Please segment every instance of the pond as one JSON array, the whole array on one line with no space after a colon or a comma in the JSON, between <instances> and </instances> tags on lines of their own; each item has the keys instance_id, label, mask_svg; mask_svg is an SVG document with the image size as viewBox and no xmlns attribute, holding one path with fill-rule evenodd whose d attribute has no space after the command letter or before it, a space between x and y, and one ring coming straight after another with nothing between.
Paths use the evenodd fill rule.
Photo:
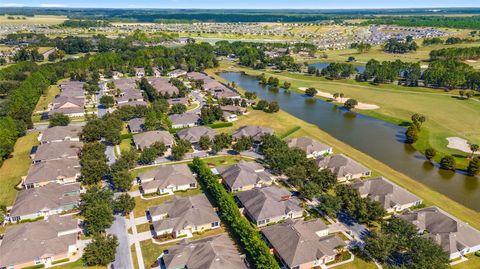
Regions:
<instances>
[{"instance_id":1,"label":"pond","mask_svg":"<svg viewBox=\"0 0 480 269\"><path fill-rule=\"evenodd\" d=\"M404 128L389 123L381 120L352 112L346 111L331 103L316 99L310 98L302 94L292 91L288 94L281 91L277 92L268 91L266 87L260 85L255 77L233 72L220 73L221 77L238 85L248 91L256 92L260 98L270 101L276 100L282 109L290 114L307 122L314 124L334 137L373 157L378 160L443 194L475 210L480 210L480 186L477 178L438 169L425 160L424 156L408 145L404 144Z\"/></svg>"}]
</instances>

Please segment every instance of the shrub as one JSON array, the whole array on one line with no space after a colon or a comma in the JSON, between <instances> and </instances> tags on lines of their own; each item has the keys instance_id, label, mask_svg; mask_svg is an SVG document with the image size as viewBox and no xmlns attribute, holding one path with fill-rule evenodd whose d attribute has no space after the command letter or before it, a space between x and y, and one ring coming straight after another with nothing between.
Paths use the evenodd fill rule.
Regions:
<instances>
[{"instance_id":1,"label":"shrub","mask_svg":"<svg viewBox=\"0 0 480 269\"><path fill-rule=\"evenodd\" d=\"M57 260L52 262L52 266L53 265L61 263L67 262L71 259L67 258L65 258L63 259Z\"/></svg>"},{"instance_id":2,"label":"shrub","mask_svg":"<svg viewBox=\"0 0 480 269\"><path fill-rule=\"evenodd\" d=\"M197 158L195 158L192 164L193 171L198 175L198 181L204 188L209 197L220 210L220 215L224 223L228 225L233 235L241 246L244 249L248 259L255 268L264 269L268 268L270 269L279 267L274 257L271 255L268 247L254 227L242 216L234 199L224 188L204 162Z\"/></svg>"},{"instance_id":3,"label":"shrub","mask_svg":"<svg viewBox=\"0 0 480 269\"><path fill-rule=\"evenodd\" d=\"M215 129L229 127L233 126L233 123L231 122L222 122L220 123L215 123L207 125L209 127Z\"/></svg>"}]
</instances>

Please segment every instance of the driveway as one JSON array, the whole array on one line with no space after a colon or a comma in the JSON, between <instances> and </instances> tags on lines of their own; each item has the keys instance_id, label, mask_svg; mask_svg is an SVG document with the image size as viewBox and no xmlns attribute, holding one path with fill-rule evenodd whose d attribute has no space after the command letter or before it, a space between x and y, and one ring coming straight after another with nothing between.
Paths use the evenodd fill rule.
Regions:
<instances>
[{"instance_id":1,"label":"driveway","mask_svg":"<svg viewBox=\"0 0 480 269\"><path fill-rule=\"evenodd\" d=\"M102 81L101 83L100 81L99 87L100 89L96 95L96 99L98 112L98 117L102 117L107 113L108 109L101 105L100 102L100 98L104 95L104 91L108 82L109 81Z\"/></svg>"},{"instance_id":2,"label":"driveway","mask_svg":"<svg viewBox=\"0 0 480 269\"><path fill-rule=\"evenodd\" d=\"M200 113L202 108L204 105L203 97L201 93L193 91L192 90L191 94L197 101L199 104L200 105L196 108L188 112L195 113Z\"/></svg>"},{"instance_id":3,"label":"driveway","mask_svg":"<svg viewBox=\"0 0 480 269\"><path fill-rule=\"evenodd\" d=\"M369 233L369 231L365 226L358 223L350 216L346 213L345 212L341 212L337 214L337 218L338 220L346 229L351 231L351 234L353 238L363 244L363 237Z\"/></svg>"},{"instance_id":4,"label":"driveway","mask_svg":"<svg viewBox=\"0 0 480 269\"><path fill-rule=\"evenodd\" d=\"M113 146L107 145L106 148L105 154L107 157L108 161L108 165L111 165L116 162L115 149L115 147Z\"/></svg>"},{"instance_id":5,"label":"driveway","mask_svg":"<svg viewBox=\"0 0 480 269\"><path fill-rule=\"evenodd\" d=\"M119 215L115 215L115 220L112 225L108 230L107 228L107 233L110 234L115 235L118 239L119 244L116 251L115 261L112 264L114 268L133 268L133 261L131 255L129 239L128 232L127 221L124 217Z\"/></svg>"}]
</instances>

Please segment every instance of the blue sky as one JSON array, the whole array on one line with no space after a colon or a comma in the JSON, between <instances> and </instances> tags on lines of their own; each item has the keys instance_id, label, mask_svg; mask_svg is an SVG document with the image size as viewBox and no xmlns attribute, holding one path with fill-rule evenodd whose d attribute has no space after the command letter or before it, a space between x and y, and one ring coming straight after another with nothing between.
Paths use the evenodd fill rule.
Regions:
<instances>
[{"instance_id":1,"label":"blue sky","mask_svg":"<svg viewBox=\"0 0 480 269\"><path fill-rule=\"evenodd\" d=\"M228 0L160 0L153 1L143 0L0 0L0 6L30 6L53 7L76 7L125 8L186 8L209 9L226 9L230 8L251 9L319 9L382 8L412 8L435 7L480 7L480 0L458 0L454 1L438 0L348 0L339 0L335 1L329 0Z\"/></svg>"}]
</instances>

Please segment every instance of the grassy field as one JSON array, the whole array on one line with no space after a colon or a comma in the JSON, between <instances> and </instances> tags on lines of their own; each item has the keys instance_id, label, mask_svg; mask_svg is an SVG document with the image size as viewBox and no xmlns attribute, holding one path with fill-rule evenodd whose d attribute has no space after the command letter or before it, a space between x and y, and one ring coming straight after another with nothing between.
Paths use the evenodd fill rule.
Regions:
<instances>
[{"instance_id":1,"label":"grassy field","mask_svg":"<svg viewBox=\"0 0 480 269\"><path fill-rule=\"evenodd\" d=\"M468 261L452 266L453 269L469 269L480 268L480 257L478 257L473 255L469 255L468 257Z\"/></svg>"},{"instance_id":2,"label":"grassy field","mask_svg":"<svg viewBox=\"0 0 480 269\"><path fill-rule=\"evenodd\" d=\"M375 59L379 61L391 61L400 60L406 62L422 62L421 65L428 65L429 53L433 50L452 47L480 47L480 42L466 43L451 45L443 45L421 46L421 41L416 41L420 46L418 50L412 53L398 54L387 53L383 51L381 45L373 46L369 52L361 53L361 54L355 49L346 49L325 51L327 58L309 59L306 61L311 62L344 62L351 56L355 57L355 58L359 64L365 64L371 59ZM477 68L480 68L480 64L473 62L465 62Z\"/></svg>"},{"instance_id":3,"label":"grassy field","mask_svg":"<svg viewBox=\"0 0 480 269\"><path fill-rule=\"evenodd\" d=\"M17 191L14 188L21 182L21 178L26 175L31 164L30 154L31 148L39 143L37 139L39 132L32 132L18 139L14 147L14 151L11 158L7 159L0 168L0 204L8 206L12 205L15 199Z\"/></svg>"},{"instance_id":4,"label":"grassy field","mask_svg":"<svg viewBox=\"0 0 480 269\"><path fill-rule=\"evenodd\" d=\"M356 257L355 257L353 262L338 266L334 267L336 269L373 269L377 268L375 264L372 261L368 262L360 258Z\"/></svg>"},{"instance_id":5,"label":"grassy field","mask_svg":"<svg viewBox=\"0 0 480 269\"><path fill-rule=\"evenodd\" d=\"M65 16L42 15L37 15L33 17L27 17L19 15L3 15L5 16L0 16L0 24L46 24L51 25L63 23L68 18ZM8 17L13 17L16 19L8 19ZM21 17L18 20L17 17Z\"/></svg>"},{"instance_id":6,"label":"grassy field","mask_svg":"<svg viewBox=\"0 0 480 269\"><path fill-rule=\"evenodd\" d=\"M411 192L422 198L427 205L435 205L447 211L480 230L480 212L468 208L442 194L438 193L427 186L395 170L381 162L358 150L338 140L314 125L305 122L283 111L272 114L265 113L258 111L252 111L249 115L243 116L233 124L234 126L229 129L238 128L239 126L251 124L260 125L276 129L277 134L284 132L300 126L301 129L293 133L291 137L307 136L332 146L336 152L343 153L360 162L364 165L372 169L373 173L385 176L397 184L407 189ZM210 75L215 73L211 70L209 70ZM222 80L218 75L217 79Z\"/></svg>"},{"instance_id":7,"label":"grassy field","mask_svg":"<svg viewBox=\"0 0 480 269\"><path fill-rule=\"evenodd\" d=\"M34 113L34 114L45 111L48 107L49 104L54 100L55 96L59 94L60 93L60 89L58 85L51 85L47 90L45 94L42 94L35 108Z\"/></svg>"},{"instance_id":8,"label":"grassy field","mask_svg":"<svg viewBox=\"0 0 480 269\"><path fill-rule=\"evenodd\" d=\"M283 81L289 81L292 85L291 89L296 91L300 87L314 87L320 91L332 93L343 93L348 97L354 98L361 102L378 105L380 108L376 110L357 110L357 112L379 118L397 124L404 122L409 122L412 114L420 113L428 117L423 129L429 131L422 133L422 139L415 146L421 151L430 146L438 150L437 161L445 154L468 155L457 150L447 148L447 137L459 137L480 145L480 102L477 97L467 100L458 98L458 91L445 92L440 90L417 87L406 87L395 85L382 85L376 86L368 83L349 80L328 80L324 78L284 72L280 73L271 72L266 75L273 75ZM237 70L244 71L249 74L256 75L262 72L237 67L231 68L221 66L226 70ZM460 168L465 168L468 162L467 158L456 158Z\"/></svg>"}]
</instances>

